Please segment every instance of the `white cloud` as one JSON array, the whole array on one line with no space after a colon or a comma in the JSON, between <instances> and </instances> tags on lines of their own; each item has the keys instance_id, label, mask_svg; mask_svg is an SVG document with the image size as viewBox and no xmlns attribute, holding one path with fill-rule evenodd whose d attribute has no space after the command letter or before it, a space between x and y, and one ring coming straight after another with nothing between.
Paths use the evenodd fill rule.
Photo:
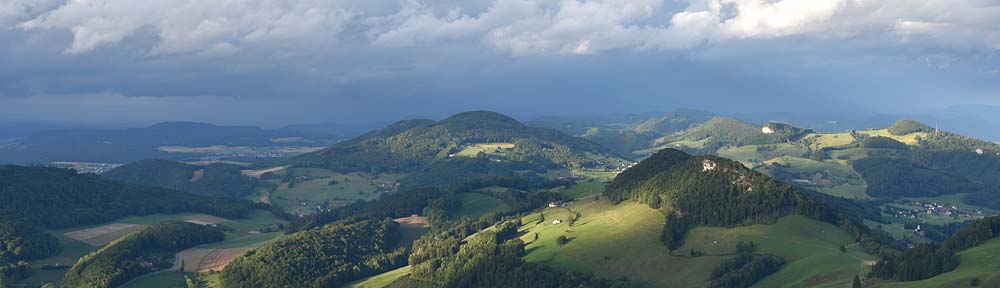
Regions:
<instances>
[{"instance_id":1,"label":"white cloud","mask_svg":"<svg viewBox=\"0 0 1000 288\"><path fill-rule=\"evenodd\" d=\"M158 32L159 41L153 49L153 53L170 54L234 48L242 44L272 41L305 40L335 37L342 29L351 16L351 12L336 6L336 2L327 1L235 0L203 1L197 0L73 0L40 16L20 24L23 29L69 29L74 33L73 45L66 50L70 53L82 53L89 52L101 46L115 44L145 28L153 28Z\"/></svg>"},{"instance_id":2,"label":"white cloud","mask_svg":"<svg viewBox=\"0 0 1000 288\"><path fill-rule=\"evenodd\" d=\"M48 0L9 0L0 4L0 19L21 19L20 27L28 30L61 29L73 32L73 41L67 52L83 53L119 42L150 27L159 39L151 51L156 54L196 53L213 55L236 52L249 45L283 45L291 48L313 41L335 41L341 38L381 47L430 47L448 41L465 41L482 44L514 55L561 54L591 54L623 49L688 49L705 45L722 45L734 39L776 39L791 36L844 39L861 36L889 38L885 45L915 45L995 51L1000 47L1000 3L984 0L688 0L685 8L662 0L493 0L487 9L470 13L457 6L414 0L405 0L390 8L383 4L375 9L372 3L360 4L356 1L286 0L143 0L73 0L39 15L38 7L52 7Z\"/></svg>"}]
</instances>

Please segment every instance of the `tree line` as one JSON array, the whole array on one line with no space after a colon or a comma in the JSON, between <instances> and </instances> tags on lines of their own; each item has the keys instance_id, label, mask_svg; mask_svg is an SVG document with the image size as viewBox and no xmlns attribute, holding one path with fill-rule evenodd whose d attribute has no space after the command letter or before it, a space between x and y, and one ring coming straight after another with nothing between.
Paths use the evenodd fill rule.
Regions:
<instances>
[{"instance_id":1,"label":"tree line","mask_svg":"<svg viewBox=\"0 0 1000 288\"><path fill-rule=\"evenodd\" d=\"M175 253L198 245L223 241L226 235L218 228L178 221L169 221L155 224L141 230L118 239L97 251L81 257L73 267L64 276L61 286L78 288L83 287L117 287L132 279L147 273L172 266Z\"/></svg>"}]
</instances>

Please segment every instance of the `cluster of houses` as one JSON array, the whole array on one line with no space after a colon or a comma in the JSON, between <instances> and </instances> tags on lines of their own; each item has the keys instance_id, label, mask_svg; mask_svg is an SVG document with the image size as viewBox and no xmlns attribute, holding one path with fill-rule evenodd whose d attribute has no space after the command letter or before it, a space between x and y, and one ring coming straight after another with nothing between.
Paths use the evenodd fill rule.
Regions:
<instances>
[{"instance_id":1,"label":"cluster of houses","mask_svg":"<svg viewBox=\"0 0 1000 288\"><path fill-rule=\"evenodd\" d=\"M107 163L85 162L55 162L50 165L58 168L64 168L76 170L78 174L79 173L101 174L120 166L124 164L116 163Z\"/></svg>"},{"instance_id":2,"label":"cluster of houses","mask_svg":"<svg viewBox=\"0 0 1000 288\"><path fill-rule=\"evenodd\" d=\"M964 209L954 205L931 202L911 201L899 200L894 203L916 207L918 208L904 208L891 205L887 205L884 212L895 218L908 218L915 219L919 218L923 215L931 215L946 216L969 219L980 219L986 217L982 210Z\"/></svg>"}]
</instances>

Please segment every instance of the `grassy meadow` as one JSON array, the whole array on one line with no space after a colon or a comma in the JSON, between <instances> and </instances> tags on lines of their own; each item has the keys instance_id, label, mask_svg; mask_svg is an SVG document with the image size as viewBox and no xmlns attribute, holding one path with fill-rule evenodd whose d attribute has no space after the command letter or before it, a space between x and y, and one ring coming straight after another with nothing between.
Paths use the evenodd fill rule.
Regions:
<instances>
[{"instance_id":1,"label":"grassy meadow","mask_svg":"<svg viewBox=\"0 0 1000 288\"><path fill-rule=\"evenodd\" d=\"M574 201L568 208L548 208L522 218L524 222L522 240L526 241L526 261L582 272L592 271L599 276L612 279L627 278L635 287L706 287L712 267L731 256L717 255L734 253L737 241L752 241L759 244L759 253L769 253L783 256L789 262L777 273L763 280L759 287L784 287L807 286L819 284L840 285L851 280L854 275L865 272L860 261L875 259L851 245L852 239L847 233L832 225L798 216L788 216L772 225L756 225L732 228L697 228L691 231L683 247L672 254L659 240L665 219L661 213L642 204L627 201L615 206L604 200L584 200ZM686 252L692 249L704 251L706 256L688 257ZM571 227L566 220L579 212L582 217ZM560 247L555 239L562 234L571 240ZM838 252L839 245L850 246L847 253ZM540 213L544 213L545 221L537 223ZM564 220L559 224L552 224L555 219Z\"/></svg>"},{"instance_id":2,"label":"grassy meadow","mask_svg":"<svg viewBox=\"0 0 1000 288\"><path fill-rule=\"evenodd\" d=\"M457 194L462 204L459 209L453 213L452 217L457 218L477 218L488 213L502 211L510 209L510 206L501 200L486 194L471 192Z\"/></svg>"},{"instance_id":3,"label":"grassy meadow","mask_svg":"<svg viewBox=\"0 0 1000 288\"><path fill-rule=\"evenodd\" d=\"M281 207L290 213L308 215L316 212L316 207L332 200L339 200L354 201L359 200L366 201L376 199L386 192L393 192L396 188L391 184L397 182L404 175L394 174L384 174L374 175L367 173L338 173L330 170L314 168L293 168L273 172L280 176L287 174L291 169L295 176L308 176L310 180L297 180L295 184L283 183L278 179L265 180L279 186L266 197L273 204ZM380 184L390 184L390 187L380 186Z\"/></svg>"}]
</instances>

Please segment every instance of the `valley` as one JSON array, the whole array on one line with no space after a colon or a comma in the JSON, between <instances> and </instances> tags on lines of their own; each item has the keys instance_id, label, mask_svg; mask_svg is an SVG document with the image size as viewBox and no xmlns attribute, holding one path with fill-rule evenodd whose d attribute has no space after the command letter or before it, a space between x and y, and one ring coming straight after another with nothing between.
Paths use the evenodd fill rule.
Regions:
<instances>
[{"instance_id":1,"label":"valley","mask_svg":"<svg viewBox=\"0 0 1000 288\"><path fill-rule=\"evenodd\" d=\"M355 287L409 287L427 281L469 281L426 266L422 254L435 245L450 245L449 252L481 248L477 239L495 237L498 247L518 241L524 245L516 258L493 254L508 268L598 283L599 287L742 287L847 287L857 275L870 287L965 286L973 277L991 284L995 277L974 264L992 259L971 252L992 253L993 241L956 253L962 263L953 271L920 281L900 283L878 279L870 274L881 256L876 250L940 243L966 223L985 220L999 212L988 202L970 204L970 198L987 196L993 183L987 175L975 173L944 157L959 155L971 165L992 167L996 146L901 120L892 127L825 134L780 123L755 125L728 118L702 117L675 125L654 124L680 114L630 125L604 125L600 138L613 144L618 129L633 150L597 146L585 139L527 126L497 113L478 111L458 114L441 121L407 120L322 149L285 147L301 154L275 156L276 161L241 162L145 160L112 167L102 176L122 182L172 189L206 197L258 203L243 219L192 212L125 216L109 222L45 230L63 247L58 254L32 260L31 272L19 284L61 283L70 264L118 240L164 222L178 221L220 228L223 240L179 250L172 259L150 255L154 272L132 279L122 287L173 287L190 282L200 287L234 287L235 283L337 283ZM159 150L170 153L248 153L241 147L164 146ZM349 261L350 256L368 260L356 275L336 266L313 266L314 261ZM262 279L259 271L281 273L289 267L308 267L309 278ZM899 186L917 175L951 182L928 182L917 190ZM430 255L436 263L475 261L459 254ZM361 238L337 238L347 234L384 239L390 246L370 246ZM358 249L355 256L319 251L328 245ZM314 249L298 258L286 258L289 247ZM260 268L259 261L277 261L279 266ZM782 264L740 263L748 259ZM960 183L956 189L938 189L949 183ZM895 165L891 171L879 165Z\"/></svg>"}]
</instances>

